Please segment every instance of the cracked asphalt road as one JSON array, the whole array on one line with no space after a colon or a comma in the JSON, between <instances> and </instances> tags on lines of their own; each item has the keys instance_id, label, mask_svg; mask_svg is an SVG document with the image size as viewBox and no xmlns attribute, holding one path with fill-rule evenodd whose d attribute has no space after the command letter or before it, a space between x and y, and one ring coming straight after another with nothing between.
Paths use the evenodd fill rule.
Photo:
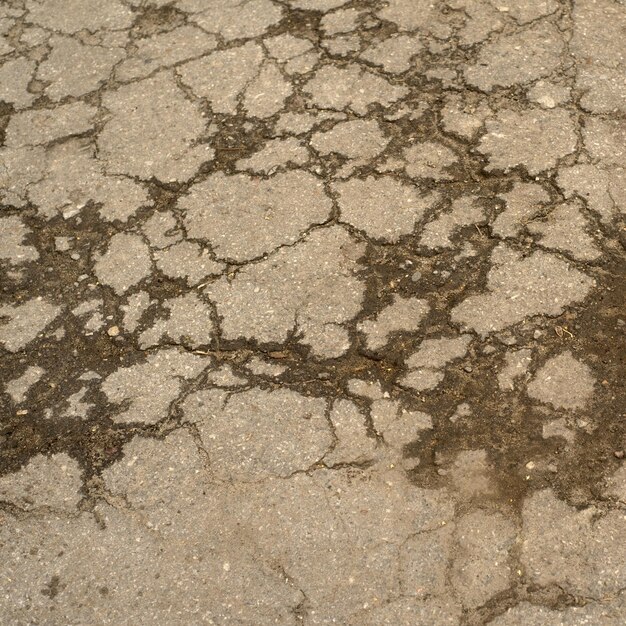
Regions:
<instances>
[{"instance_id":1,"label":"cracked asphalt road","mask_svg":"<svg viewBox=\"0 0 626 626\"><path fill-rule=\"evenodd\" d=\"M7 0L0 5L0 623L8 625L126 624L500 626L622 626L626 619L626 6L621 0Z\"/></svg>"}]
</instances>

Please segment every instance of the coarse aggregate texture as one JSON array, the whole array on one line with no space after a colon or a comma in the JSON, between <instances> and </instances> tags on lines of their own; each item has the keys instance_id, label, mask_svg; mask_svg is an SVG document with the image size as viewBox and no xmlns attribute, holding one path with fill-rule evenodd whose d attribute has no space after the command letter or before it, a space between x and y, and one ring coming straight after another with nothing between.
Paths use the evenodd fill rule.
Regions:
<instances>
[{"instance_id":1,"label":"coarse aggregate texture","mask_svg":"<svg viewBox=\"0 0 626 626\"><path fill-rule=\"evenodd\" d=\"M0 624L168 625L622 626L626 617L626 6L622 0L4 0L0 5Z\"/></svg>"}]
</instances>

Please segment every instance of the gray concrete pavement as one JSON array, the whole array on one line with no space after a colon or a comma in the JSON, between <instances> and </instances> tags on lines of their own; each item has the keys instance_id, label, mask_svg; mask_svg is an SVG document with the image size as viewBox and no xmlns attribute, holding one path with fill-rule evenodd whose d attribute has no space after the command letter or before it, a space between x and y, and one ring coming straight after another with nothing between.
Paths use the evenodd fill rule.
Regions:
<instances>
[{"instance_id":1,"label":"gray concrete pavement","mask_svg":"<svg viewBox=\"0 0 626 626\"><path fill-rule=\"evenodd\" d=\"M623 625L626 617L626 6L619 0L7 0L0 5L0 623L8 625L122 624L524 626Z\"/></svg>"}]
</instances>

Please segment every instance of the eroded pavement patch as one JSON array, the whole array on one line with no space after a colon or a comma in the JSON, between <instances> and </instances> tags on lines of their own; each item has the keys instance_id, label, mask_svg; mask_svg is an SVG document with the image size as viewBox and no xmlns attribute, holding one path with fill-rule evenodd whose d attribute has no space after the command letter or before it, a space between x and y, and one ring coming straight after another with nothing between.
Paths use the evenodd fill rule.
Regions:
<instances>
[{"instance_id":1,"label":"eroded pavement patch","mask_svg":"<svg viewBox=\"0 0 626 626\"><path fill-rule=\"evenodd\" d=\"M169 624L620 625L626 622L626 334L626 129L625 6L616 0L252 0L9 0L0 7L0 618L3 624Z\"/></svg>"}]
</instances>

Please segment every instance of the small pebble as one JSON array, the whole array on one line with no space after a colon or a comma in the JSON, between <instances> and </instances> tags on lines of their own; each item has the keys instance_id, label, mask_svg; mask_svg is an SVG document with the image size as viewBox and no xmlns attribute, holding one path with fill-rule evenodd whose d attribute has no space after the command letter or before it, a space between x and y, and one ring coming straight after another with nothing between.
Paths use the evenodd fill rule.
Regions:
<instances>
[{"instance_id":1,"label":"small pebble","mask_svg":"<svg viewBox=\"0 0 626 626\"><path fill-rule=\"evenodd\" d=\"M625 454L624 450L615 450L614 453L615 458L619 459L623 459L625 455Z\"/></svg>"},{"instance_id":2,"label":"small pebble","mask_svg":"<svg viewBox=\"0 0 626 626\"><path fill-rule=\"evenodd\" d=\"M417 271L412 274L411 279L413 282L417 282L421 279L422 275L421 272Z\"/></svg>"},{"instance_id":3,"label":"small pebble","mask_svg":"<svg viewBox=\"0 0 626 626\"><path fill-rule=\"evenodd\" d=\"M113 326L109 328L108 327L107 334L111 337L115 337L119 335L120 331L119 327L117 326Z\"/></svg>"},{"instance_id":4,"label":"small pebble","mask_svg":"<svg viewBox=\"0 0 626 626\"><path fill-rule=\"evenodd\" d=\"M68 237L60 236L59 237L55 237L54 241L55 249L60 252L64 252L69 250L71 248L71 244L72 238Z\"/></svg>"},{"instance_id":5,"label":"small pebble","mask_svg":"<svg viewBox=\"0 0 626 626\"><path fill-rule=\"evenodd\" d=\"M406 459L404 459L402 463L402 465L404 469L409 471L418 467L420 463L420 459L416 457L412 458Z\"/></svg>"},{"instance_id":6,"label":"small pebble","mask_svg":"<svg viewBox=\"0 0 626 626\"><path fill-rule=\"evenodd\" d=\"M70 256L71 259L76 261L80 259L80 254L76 253L72 253Z\"/></svg>"},{"instance_id":7,"label":"small pebble","mask_svg":"<svg viewBox=\"0 0 626 626\"><path fill-rule=\"evenodd\" d=\"M468 365L465 365L463 368L465 372L471 373L473 370L472 366Z\"/></svg>"},{"instance_id":8,"label":"small pebble","mask_svg":"<svg viewBox=\"0 0 626 626\"><path fill-rule=\"evenodd\" d=\"M551 97L547 95L545 95L538 98L537 97L537 102L543 106L547 108L553 108L557 105L556 104L555 100Z\"/></svg>"},{"instance_id":9,"label":"small pebble","mask_svg":"<svg viewBox=\"0 0 626 626\"><path fill-rule=\"evenodd\" d=\"M471 411L471 407L469 403L462 403L457 406L456 414L460 416L467 416L471 415L472 409Z\"/></svg>"},{"instance_id":10,"label":"small pebble","mask_svg":"<svg viewBox=\"0 0 626 626\"><path fill-rule=\"evenodd\" d=\"M79 213L80 209L77 207L73 207L66 209L62 214L64 219L70 219Z\"/></svg>"}]
</instances>

